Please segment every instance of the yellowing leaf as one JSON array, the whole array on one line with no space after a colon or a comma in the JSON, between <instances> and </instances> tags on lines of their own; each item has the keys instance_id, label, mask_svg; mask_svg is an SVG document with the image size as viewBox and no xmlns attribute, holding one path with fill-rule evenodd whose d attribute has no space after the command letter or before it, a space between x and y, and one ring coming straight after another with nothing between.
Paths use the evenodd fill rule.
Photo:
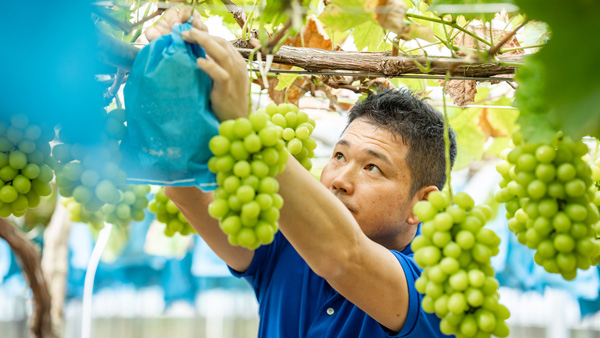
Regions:
<instances>
[{"instance_id":1,"label":"yellowing leaf","mask_svg":"<svg viewBox=\"0 0 600 338\"><path fill-rule=\"evenodd\" d=\"M401 0L379 0L377 5L375 8L376 16L376 20L380 25L382 27L399 35L403 33L403 23L407 8Z\"/></svg>"},{"instance_id":2,"label":"yellowing leaf","mask_svg":"<svg viewBox=\"0 0 600 338\"><path fill-rule=\"evenodd\" d=\"M431 28L427 26L423 26L410 22L406 22L403 26L401 30L397 33L399 37L405 40L411 40L417 38L425 40L431 42L437 41Z\"/></svg>"},{"instance_id":3,"label":"yellowing leaf","mask_svg":"<svg viewBox=\"0 0 600 338\"><path fill-rule=\"evenodd\" d=\"M286 89L291 86L293 82L297 79L298 75L299 74L280 73L277 77L278 82L276 87L275 90L282 90ZM302 70L302 68L294 66L291 70Z\"/></svg>"}]
</instances>

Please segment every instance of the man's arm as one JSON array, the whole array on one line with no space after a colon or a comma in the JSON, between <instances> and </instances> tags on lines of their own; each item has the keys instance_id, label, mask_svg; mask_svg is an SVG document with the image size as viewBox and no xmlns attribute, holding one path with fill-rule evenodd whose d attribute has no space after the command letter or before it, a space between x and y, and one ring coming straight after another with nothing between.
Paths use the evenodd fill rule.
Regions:
<instances>
[{"instance_id":1,"label":"man's arm","mask_svg":"<svg viewBox=\"0 0 600 338\"><path fill-rule=\"evenodd\" d=\"M277 176L280 186L280 193L284 199L284 205L281 213L280 228L282 232L315 273L326 279L339 293L387 328L397 332L403 327L408 311L409 295L406 277L401 265L396 258L389 250L368 238L363 232L350 212L339 200L301 166L291 155L284 172Z\"/></svg>"},{"instance_id":2,"label":"man's arm","mask_svg":"<svg viewBox=\"0 0 600 338\"><path fill-rule=\"evenodd\" d=\"M165 187L165 194L174 202L190 224L216 254L229 266L237 271L243 272L248 268L254 256L254 251L237 246L233 246L228 242L227 235L222 232L216 219L212 218L208 213L208 205L212 200L212 194L203 192L199 189L195 187Z\"/></svg>"}]
</instances>

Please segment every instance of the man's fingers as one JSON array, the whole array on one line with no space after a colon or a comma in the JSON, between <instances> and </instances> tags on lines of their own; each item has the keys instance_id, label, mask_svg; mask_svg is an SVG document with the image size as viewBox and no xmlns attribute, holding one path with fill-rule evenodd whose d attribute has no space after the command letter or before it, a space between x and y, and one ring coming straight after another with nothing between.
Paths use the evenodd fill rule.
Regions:
<instances>
[{"instance_id":1,"label":"man's fingers","mask_svg":"<svg viewBox=\"0 0 600 338\"><path fill-rule=\"evenodd\" d=\"M202 31L208 32L208 28L204 23L201 18L200 14L195 9L194 11L192 23L192 26Z\"/></svg>"},{"instance_id":2,"label":"man's fingers","mask_svg":"<svg viewBox=\"0 0 600 338\"><path fill-rule=\"evenodd\" d=\"M147 40L150 41L154 40L154 39L159 37L163 34L154 27L148 27L144 33L145 35Z\"/></svg>"},{"instance_id":3,"label":"man's fingers","mask_svg":"<svg viewBox=\"0 0 600 338\"><path fill-rule=\"evenodd\" d=\"M164 20L168 22L168 23L172 23L179 20L179 12L177 8L173 7L172 7L168 9L167 9L162 16L161 20L158 21Z\"/></svg>"},{"instance_id":4,"label":"man's fingers","mask_svg":"<svg viewBox=\"0 0 600 338\"><path fill-rule=\"evenodd\" d=\"M192 6L185 6L179 10L179 13L178 20L183 23L187 22L192 14L193 10Z\"/></svg>"},{"instance_id":5,"label":"man's fingers","mask_svg":"<svg viewBox=\"0 0 600 338\"><path fill-rule=\"evenodd\" d=\"M197 63L198 67L202 70L217 83L223 83L229 81L230 77L228 73L218 64L215 61L202 58L198 58Z\"/></svg>"},{"instance_id":6,"label":"man's fingers","mask_svg":"<svg viewBox=\"0 0 600 338\"><path fill-rule=\"evenodd\" d=\"M208 55L214 60L216 60L219 64L225 68L228 68L228 64L230 63L230 52L226 44L229 43L225 40L217 37L210 36L207 32L193 28L181 35L185 41L189 42L196 43L203 47Z\"/></svg>"}]
</instances>

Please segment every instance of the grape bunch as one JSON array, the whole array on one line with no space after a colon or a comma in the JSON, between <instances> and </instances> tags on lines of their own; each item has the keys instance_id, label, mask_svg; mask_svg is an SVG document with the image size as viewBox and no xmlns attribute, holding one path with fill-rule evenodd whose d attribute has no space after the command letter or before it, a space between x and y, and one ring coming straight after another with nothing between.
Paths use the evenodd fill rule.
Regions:
<instances>
[{"instance_id":1,"label":"grape bunch","mask_svg":"<svg viewBox=\"0 0 600 338\"><path fill-rule=\"evenodd\" d=\"M144 209L147 207L149 202L146 196L150 191L150 186L146 185L125 185L120 192L121 197L118 204L105 204L98 211L92 212L86 210L81 203L77 202L73 197L65 198L63 204L69 212L71 221L89 224L99 230L103 228L105 223L109 223L123 227L127 226L133 221L142 221L145 217Z\"/></svg>"},{"instance_id":2,"label":"grape bunch","mask_svg":"<svg viewBox=\"0 0 600 338\"><path fill-rule=\"evenodd\" d=\"M139 222L145 219L145 214L144 210L148 205L150 201L145 197L150 191L151 189L149 185L126 185L118 189L119 190L121 197L117 204L105 204L100 211L103 215L105 222L125 227L129 225L133 221Z\"/></svg>"},{"instance_id":3,"label":"grape bunch","mask_svg":"<svg viewBox=\"0 0 600 338\"><path fill-rule=\"evenodd\" d=\"M596 189L593 201L594 205L600 209L600 158L597 158L595 162L591 163L590 166L592 174L592 180ZM600 221L593 224L593 228L595 232L595 236L596 238L600 237ZM595 266L596 265L600 264L600 253L591 259L591 265Z\"/></svg>"},{"instance_id":4,"label":"grape bunch","mask_svg":"<svg viewBox=\"0 0 600 338\"><path fill-rule=\"evenodd\" d=\"M18 217L23 216L28 208L36 207L40 202L40 196L49 196L52 192L51 181L54 175L53 169L55 162L51 155L50 141L54 140L54 130L50 128L44 128L30 122L27 116L21 114L11 116L8 122L0 119L0 217L7 217L13 215Z\"/></svg>"},{"instance_id":5,"label":"grape bunch","mask_svg":"<svg viewBox=\"0 0 600 338\"><path fill-rule=\"evenodd\" d=\"M309 171L312 167L312 159L314 156L314 151L317 145L316 141L310 137L316 125L315 121L308 116L305 112L300 111L296 105L283 103L279 105L270 102L264 109L257 110L257 112L266 112L270 117L271 122L275 125L281 127L282 131L281 135L289 152Z\"/></svg>"},{"instance_id":6,"label":"grape bunch","mask_svg":"<svg viewBox=\"0 0 600 338\"><path fill-rule=\"evenodd\" d=\"M516 234L519 242L535 250L534 261L549 273L560 273L566 281L576 278L577 269L588 269L600 252L600 242L596 237L596 229L600 216L596 202L599 202L598 188L592 182L592 171L588 163L581 158L588 152L587 146L581 141L575 142L558 133L551 143L526 143L518 132L513 137L514 149L503 152L503 160L498 163L496 168L503 178L500 183L500 189L495 196L497 201L506 203L508 226L510 230Z\"/></svg>"},{"instance_id":7,"label":"grape bunch","mask_svg":"<svg viewBox=\"0 0 600 338\"><path fill-rule=\"evenodd\" d=\"M82 205L71 197L69 198L63 198L62 203L65 207L69 213L69 217L72 222L78 222L85 223L93 227L97 230L103 229L104 225L104 217L101 211L91 212L85 210Z\"/></svg>"},{"instance_id":8,"label":"grape bunch","mask_svg":"<svg viewBox=\"0 0 600 338\"><path fill-rule=\"evenodd\" d=\"M150 191L150 187L146 185L125 185L126 179L126 173L118 167L122 157L119 148L119 141L128 134L125 124L125 111L121 109L114 109L106 115L104 133L100 144L91 145L73 144L64 143L55 145L52 151L58 163L56 167L56 180L61 196L68 198L72 197L73 201L69 203L72 219L98 226L105 222L125 227L132 221L142 221L145 216L144 210L150 201L145 197ZM61 129L60 137L69 140L69 135L65 135ZM80 203L80 207L73 206L73 202Z\"/></svg>"},{"instance_id":9,"label":"grape bunch","mask_svg":"<svg viewBox=\"0 0 600 338\"><path fill-rule=\"evenodd\" d=\"M271 105L250 114L248 118L240 118L223 122L219 129L219 135L213 137L209 143L209 148L215 156L208 161L209 170L217 174L217 182L219 186L214 193L214 200L209 206L209 214L220 221L220 226L231 244L256 249L262 244L270 244L278 230L279 211L283 205L283 198L278 194L279 184L275 176L283 171L290 153L308 170L312 167L311 159L316 143L310 136L314 128L314 121L292 104Z\"/></svg>"},{"instance_id":10,"label":"grape bunch","mask_svg":"<svg viewBox=\"0 0 600 338\"><path fill-rule=\"evenodd\" d=\"M414 208L414 213L422 222L420 235L415 238L411 245L416 263L425 269L415 283L416 290L424 295L422 302L423 311L434 313L441 319L440 328L444 334L460 337L489 337L493 334L498 337L508 337L509 329L505 322L510 314L507 308L499 302L498 283L494 276L495 272L491 264L491 257L497 255L500 238L491 230L484 227L491 217L492 211L488 205L474 206L474 202L468 194L462 192L455 195L451 204L449 194L437 191L429 194L428 201L419 201Z\"/></svg>"},{"instance_id":11,"label":"grape bunch","mask_svg":"<svg viewBox=\"0 0 600 338\"><path fill-rule=\"evenodd\" d=\"M196 233L174 203L165 195L163 186L155 195L155 199L149 204L149 211L156 214L156 220L166 225L164 232L165 236L171 237L177 232L185 236L191 233Z\"/></svg>"},{"instance_id":12,"label":"grape bunch","mask_svg":"<svg viewBox=\"0 0 600 338\"><path fill-rule=\"evenodd\" d=\"M115 109L106 115L104 128L105 133L97 144L83 145L85 144L72 143L68 130L60 130L60 139L66 142L53 146L52 153L58 164L55 169L56 175L56 183L59 188L60 195L64 197L72 197L77 202L81 204L86 211L93 213L98 211L106 204L116 205L122 200L122 193L118 190L124 186L126 179L126 173L118 167L122 157L119 148L119 142L126 134L124 109Z\"/></svg>"},{"instance_id":13,"label":"grape bunch","mask_svg":"<svg viewBox=\"0 0 600 338\"><path fill-rule=\"evenodd\" d=\"M121 194L118 188L124 186L126 179L126 173L118 167L119 155L118 144L115 140L102 145L86 145L76 144L72 145L64 143L55 145L51 151L58 163L55 170L56 174L56 183L59 188L59 194L64 197L72 197L77 202L81 204L86 211L93 213L99 211L106 203L115 205L121 201Z\"/></svg>"}]
</instances>

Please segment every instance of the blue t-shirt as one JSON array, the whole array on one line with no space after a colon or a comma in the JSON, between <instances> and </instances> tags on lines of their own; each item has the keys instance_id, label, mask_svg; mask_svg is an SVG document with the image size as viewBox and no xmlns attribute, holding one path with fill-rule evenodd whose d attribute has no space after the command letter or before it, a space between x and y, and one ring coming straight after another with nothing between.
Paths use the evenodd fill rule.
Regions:
<instances>
[{"instance_id":1,"label":"blue t-shirt","mask_svg":"<svg viewBox=\"0 0 600 338\"><path fill-rule=\"evenodd\" d=\"M240 273L230 269L234 276L244 278L253 288L258 299L260 323L258 336L267 338L276 337L313 337L317 338L330 337L363 337L367 338L386 337L447 337L440 332L439 327L440 320L433 314L429 314L423 311L420 305L423 296L416 291L414 284L422 271L413 260L413 254L409 246L401 252L391 251L401 264L406 276L409 292L409 308L405 324L399 333L393 333L384 328L380 324L333 289L326 280L314 273L283 235L279 231L272 244L257 249L254 258L246 272Z\"/></svg>"}]
</instances>

